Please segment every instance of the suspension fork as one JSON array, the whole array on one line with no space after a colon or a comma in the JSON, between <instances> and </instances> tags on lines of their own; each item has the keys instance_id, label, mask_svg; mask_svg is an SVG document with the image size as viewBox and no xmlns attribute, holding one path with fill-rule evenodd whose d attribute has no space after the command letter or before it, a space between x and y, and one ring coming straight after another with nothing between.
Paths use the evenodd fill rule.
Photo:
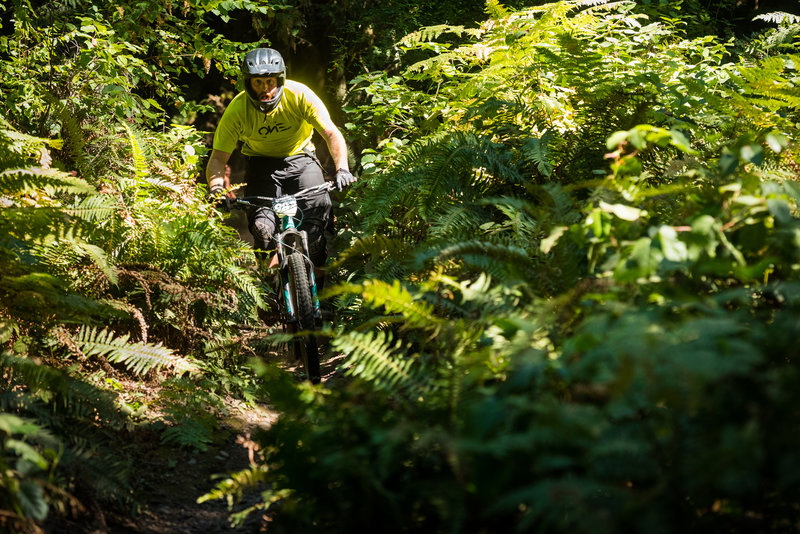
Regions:
<instances>
[{"instance_id":1,"label":"suspension fork","mask_svg":"<svg viewBox=\"0 0 800 534\"><path fill-rule=\"evenodd\" d=\"M283 295L287 308L288 315L292 319L296 319L296 315L293 303L291 297L290 285L284 240L288 236L296 241L290 244L294 249L300 250L307 264L307 271L309 279L305 282L310 283L312 300L316 318L320 318L320 305L317 293L316 278L314 272L314 266L309 257L308 237L306 232L301 230L297 230L292 217L286 216L281 219L282 232L276 237L276 258L280 269ZM297 233L287 233L287 230L295 230ZM300 247L297 247L297 240L298 236L300 240Z\"/></svg>"}]
</instances>

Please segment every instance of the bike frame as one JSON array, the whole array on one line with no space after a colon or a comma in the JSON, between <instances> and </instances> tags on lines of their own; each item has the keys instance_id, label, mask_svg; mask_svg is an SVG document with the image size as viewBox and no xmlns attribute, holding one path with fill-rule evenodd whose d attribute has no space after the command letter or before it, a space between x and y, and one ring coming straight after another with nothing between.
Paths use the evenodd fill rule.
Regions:
<instances>
[{"instance_id":1,"label":"bike frame","mask_svg":"<svg viewBox=\"0 0 800 534\"><path fill-rule=\"evenodd\" d=\"M296 193L277 197L246 197L242 199L235 199L235 205L254 207L265 207L271 209L280 221L280 232L275 233L277 263L279 268L285 311L289 322L297 321L296 309L291 296L287 259L290 251L300 251L306 263L309 280L306 282L310 285L315 313L318 319L320 315L320 309L313 264L310 259L308 244L308 237L306 231L298 229L295 220L298 199L330 191L334 186L329 182L301 190Z\"/></svg>"},{"instance_id":2,"label":"bike frame","mask_svg":"<svg viewBox=\"0 0 800 534\"><path fill-rule=\"evenodd\" d=\"M281 232L274 237L276 242L276 251L284 300L288 317L293 321L297 320L295 309L295 305L292 301L288 272L287 255L287 248L301 251L302 255L306 262L308 275L315 313L319 317L319 301L317 295L316 281L314 273L314 267L309 255L307 231L297 229L294 216L280 214L275 211L281 222Z\"/></svg>"},{"instance_id":3,"label":"bike frame","mask_svg":"<svg viewBox=\"0 0 800 534\"><path fill-rule=\"evenodd\" d=\"M314 331L319 330L320 310L313 264L310 258L307 232L299 229L295 219L298 209L297 200L332 190L333 184L327 182L320 185L305 189L293 194L276 197L246 197L242 199L233 199L233 206L237 208L245 206L270 209L280 221L280 231L276 231L273 237L276 243L276 258L279 269L284 306L283 305L284 328L294 335L290 345L290 350L301 361L309 381L316 384L321 381L319 350ZM296 335L301 332L301 339Z\"/></svg>"}]
</instances>

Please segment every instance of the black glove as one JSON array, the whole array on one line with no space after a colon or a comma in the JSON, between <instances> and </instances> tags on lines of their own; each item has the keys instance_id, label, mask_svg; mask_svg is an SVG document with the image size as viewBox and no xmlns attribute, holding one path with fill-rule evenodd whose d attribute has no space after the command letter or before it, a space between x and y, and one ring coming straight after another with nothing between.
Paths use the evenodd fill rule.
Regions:
<instances>
[{"instance_id":1,"label":"black glove","mask_svg":"<svg viewBox=\"0 0 800 534\"><path fill-rule=\"evenodd\" d=\"M215 208L228 212L231 210L231 200L227 193L224 192L222 187L218 187L212 188L209 195L209 202L214 204Z\"/></svg>"},{"instance_id":2,"label":"black glove","mask_svg":"<svg viewBox=\"0 0 800 534\"><path fill-rule=\"evenodd\" d=\"M336 183L337 187L340 192L346 187L356 182L357 178L347 170L339 168L336 173Z\"/></svg>"}]
</instances>

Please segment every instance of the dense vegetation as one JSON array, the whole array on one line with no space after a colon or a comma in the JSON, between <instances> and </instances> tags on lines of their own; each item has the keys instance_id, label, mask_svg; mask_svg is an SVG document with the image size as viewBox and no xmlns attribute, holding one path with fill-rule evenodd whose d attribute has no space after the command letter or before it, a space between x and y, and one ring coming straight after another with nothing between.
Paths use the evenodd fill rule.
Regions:
<instances>
[{"instance_id":1,"label":"dense vegetation","mask_svg":"<svg viewBox=\"0 0 800 534\"><path fill-rule=\"evenodd\" d=\"M311 532L795 532L799 518L800 480L797 315L800 310L800 235L797 136L800 106L797 65L800 16L775 12L760 16L761 31L749 35L699 2L676 3L588 1L481 3L450 20L460 3L379 2L358 11L346 1L312 11L307 3L212 2L152 3L50 2L36 9L23 0L4 8L0 46L0 94L6 114L0 125L0 359L0 525L15 531L35 531L48 515L82 512L91 501L110 507L135 507L129 436L149 431L165 444L200 451L213 441L225 395L274 405L282 416L255 437L260 455L249 469L232 475L200 500L252 496L232 520L270 511L270 532ZM340 205L338 247L327 295L339 318L326 335L343 362L334 385L309 386L260 357L283 341L258 322L258 309L268 307L248 250L206 201L202 168L207 147L194 123L210 106L191 95L200 79L235 79L236 55L264 34L301 47L303 31L350 14L329 49L333 80L348 79L343 123L361 179ZM145 399L136 387L158 382L161 396Z\"/></svg>"}]
</instances>

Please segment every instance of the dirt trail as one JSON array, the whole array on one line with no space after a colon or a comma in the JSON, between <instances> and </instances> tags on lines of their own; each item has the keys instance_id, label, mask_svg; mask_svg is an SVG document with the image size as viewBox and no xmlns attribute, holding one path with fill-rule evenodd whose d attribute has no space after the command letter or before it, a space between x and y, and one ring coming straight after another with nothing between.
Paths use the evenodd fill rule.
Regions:
<instances>
[{"instance_id":1,"label":"dirt trail","mask_svg":"<svg viewBox=\"0 0 800 534\"><path fill-rule=\"evenodd\" d=\"M133 517L95 507L78 518L72 519L63 517L53 518L42 527L46 534L216 534L254 532L260 532L260 518L255 513L241 530L230 527L227 501L215 500L199 504L196 499L211 490L220 477L245 469L250 463L252 444L249 439L251 431L257 427L268 427L278 416L266 406L249 407L233 399L227 399L228 416L221 419L216 441L203 452L161 446L159 436L155 433L136 437L139 456L136 461L134 488L141 510Z\"/></svg>"},{"instance_id":2,"label":"dirt trail","mask_svg":"<svg viewBox=\"0 0 800 534\"><path fill-rule=\"evenodd\" d=\"M257 428L268 428L279 416L266 405L248 406L234 399L227 399L228 415L220 418L220 429L213 444L204 452L180 449L166 449L160 446L160 437L156 434L138 437L137 449L142 453L136 463L138 470L135 490L142 510L133 518L97 509L87 517L74 520L59 518L56 522L45 525L44 532L51 534L211 534L266 532L266 522L256 513L250 514L243 528L235 529L230 526L228 506L226 500L215 500L199 504L196 499L211 490L221 477L245 469L253 458L251 432ZM322 367L323 381L332 384L339 378L335 370L340 358L335 357L324 361ZM286 372L297 373L296 366L286 363ZM170 457L164 457L167 450Z\"/></svg>"},{"instance_id":3,"label":"dirt trail","mask_svg":"<svg viewBox=\"0 0 800 534\"><path fill-rule=\"evenodd\" d=\"M198 505L197 498L213 488L220 477L244 469L250 464L252 443L249 438L251 430L256 427L267 428L278 416L266 407L245 408L240 406L232 406L231 412L237 415L226 418L220 430L226 435L223 443L202 453L183 452L183 457L167 463L175 467L158 472L158 465L152 466L157 470L151 473L151 488L144 503L145 511L136 519L129 532L161 534L203 534L258 531L259 519L258 514L253 514L246 524L246 529L233 529L229 523L229 512L226 500L214 500Z\"/></svg>"}]
</instances>

